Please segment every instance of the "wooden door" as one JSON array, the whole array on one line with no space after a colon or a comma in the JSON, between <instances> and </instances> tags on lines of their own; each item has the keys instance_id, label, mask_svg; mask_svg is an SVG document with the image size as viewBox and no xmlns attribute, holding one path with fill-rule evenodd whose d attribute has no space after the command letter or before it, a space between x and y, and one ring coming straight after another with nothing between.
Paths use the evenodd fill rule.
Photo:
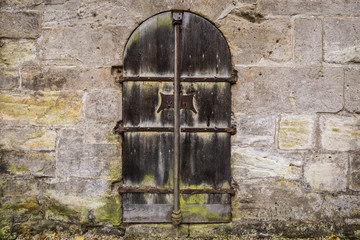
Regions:
<instances>
[{"instance_id":1,"label":"wooden door","mask_svg":"<svg viewBox=\"0 0 360 240\"><path fill-rule=\"evenodd\" d=\"M124 68L122 81L123 93L123 122L119 130L123 135L122 159L123 163L123 186L120 190L123 201L123 222L171 222L171 214L173 207L173 173L174 145L173 140L174 112L172 98L174 91L174 30L172 12L168 11L154 16L144 22L133 32L126 45L124 56ZM180 60L181 82L181 99L180 122L181 126L180 149L180 206L183 223L220 222L227 222L231 220L230 155L230 134L234 132L230 125L231 111L231 98L230 85L233 81L230 51L224 37L214 25L202 17L189 12L184 12L181 24L181 56Z\"/></svg>"}]
</instances>

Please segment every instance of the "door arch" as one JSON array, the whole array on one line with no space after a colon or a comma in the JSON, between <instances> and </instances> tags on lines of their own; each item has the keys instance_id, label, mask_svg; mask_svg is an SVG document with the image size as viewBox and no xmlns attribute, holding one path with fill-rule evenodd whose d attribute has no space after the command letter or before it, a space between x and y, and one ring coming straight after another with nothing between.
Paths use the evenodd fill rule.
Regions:
<instances>
[{"instance_id":1,"label":"door arch","mask_svg":"<svg viewBox=\"0 0 360 240\"><path fill-rule=\"evenodd\" d=\"M190 12L167 11L156 15L143 22L131 35L125 47L122 83L123 95L123 121L118 131L123 134L122 156L123 160L123 186L119 189L123 200L123 222L171 222L175 199L178 198L181 212L181 223L226 222L231 220L231 195L233 191L230 186L230 135L236 131L231 127L231 97L230 84L236 82L232 75L231 54L224 36L212 23L200 16ZM179 181L177 185L173 177L176 173L176 155L174 138L176 111L179 111L179 148ZM174 105L174 97L177 93L179 97L179 106ZM176 91L176 78L180 83L180 92ZM176 27L180 27L176 38ZM174 189L179 189L179 197ZM176 54L176 45L180 50Z\"/></svg>"}]
</instances>

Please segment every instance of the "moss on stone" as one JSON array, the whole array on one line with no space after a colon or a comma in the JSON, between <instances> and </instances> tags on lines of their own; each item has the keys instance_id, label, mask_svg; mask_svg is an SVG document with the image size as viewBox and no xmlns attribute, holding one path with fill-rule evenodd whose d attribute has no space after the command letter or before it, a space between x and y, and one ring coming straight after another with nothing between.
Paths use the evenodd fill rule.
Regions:
<instances>
[{"instance_id":1,"label":"moss on stone","mask_svg":"<svg viewBox=\"0 0 360 240\"><path fill-rule=\"evenodd\" d=\"M9 168L8 169L10 172L14 174L26 172L30 172L30 171L26 166L22 165L11 164Z\"/></svg>"},{"instance_id":2,"label":"moss on stone","mask_svg":"<svg viewBox=\"0 0 360 240\"><path fill-rule=\"evenodd\" d=\"M121 177L121 172L122 168L120 164L121 163L116 163L111 165L110 164L109 171L110 179L115 180L120 179Z\"/></svg>"},{"instance_id":3,"label":"moss on stone","mask_svg":"<svg viewBox=\"0 0 360 240\"><path fill-rule=\"evenodd\" d=\"M94 210L94 213L98 222L108 222L112 224L113 226L117 226L120 224L121 220L121 206L119 201L117 197L113 196L110 196L106 197L102 200L104 204L104 205Z\"/></svg>"}]
</instances>

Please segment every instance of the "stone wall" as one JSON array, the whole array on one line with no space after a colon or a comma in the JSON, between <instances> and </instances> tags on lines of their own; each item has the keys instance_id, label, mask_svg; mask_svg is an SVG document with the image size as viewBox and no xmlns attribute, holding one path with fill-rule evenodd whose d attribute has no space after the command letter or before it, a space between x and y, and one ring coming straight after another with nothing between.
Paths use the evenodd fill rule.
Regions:
<instances>
[{"instance_id":1,"label":"stone wall","mask_svg":"<svg viewBox=\"0 0 360 240\"><path fill-rule=\"evenodd\" d=\"M241 236L314 237L334 235L360 237L360 2L356 0L317 0L309 1L287 0L162 0L137 1L95 0L0 0L0 158L0 239L27 233L83 234L87 232L128 237L186 237ZM110 67L122 65L124 46L132 31L143 21L153 15L173 8L189 10L210 19L222 31L230 46L234 68L238 71L238 83L232 86L233 120L238 132L232 139L232 177L236 194L232 200L232 222L228 224L206 225L182 225L177 230L170 225L121 225L121 202L116 190L121 176L121 143L119 137L113 134L113 129L121 117L121 86L116 83Z\"/></svg>"}]
</instances>

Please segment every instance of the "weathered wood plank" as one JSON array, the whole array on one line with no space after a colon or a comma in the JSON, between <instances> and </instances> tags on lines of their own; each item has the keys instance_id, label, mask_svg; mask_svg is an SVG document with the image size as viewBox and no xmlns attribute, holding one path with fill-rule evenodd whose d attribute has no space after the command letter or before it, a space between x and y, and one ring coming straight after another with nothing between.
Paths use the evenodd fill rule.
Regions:
<instances>
[{"instance_id":1,"label":"weathered wood plank","mask_svg":"<svg viewBox=\"0 0 360 240\"><path fill-rule=\"evenodd\" d=\"M180 206L182 213L183 218L182 221L184 223L206 223L213 222L211 223L229 222L231 219L231 208L229 204L190 204L186 205L182 205Z\"/></svg>"},{"instance_id":2,"label":"weathered wood plank","mask_svg":"<svg viewBox=\"0 0 360 240\"><path fill-rule=\"evenodd\" d=\"M143 204L124 204L123 207L123 220L124 222L133 223L164 223L171 222L171 213L173 208L173 204L153 204L149 205Z\"/></svg>"}]
</instances>

